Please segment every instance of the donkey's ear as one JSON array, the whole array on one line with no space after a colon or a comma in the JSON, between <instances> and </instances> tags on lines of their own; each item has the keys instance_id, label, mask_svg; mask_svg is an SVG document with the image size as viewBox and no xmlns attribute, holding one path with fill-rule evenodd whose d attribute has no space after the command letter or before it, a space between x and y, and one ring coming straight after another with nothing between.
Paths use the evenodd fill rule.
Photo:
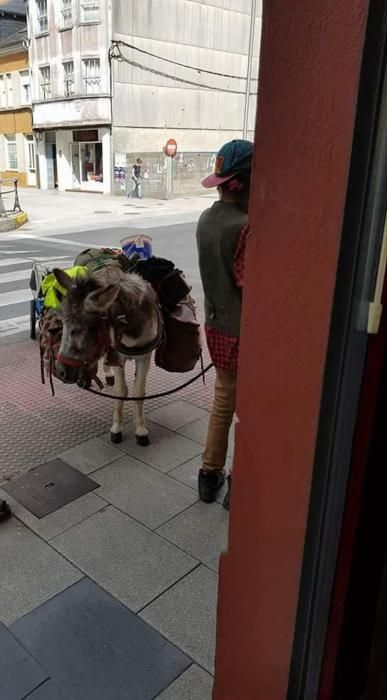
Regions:
<instances>
[{"instance_id":1,"label":"donkey's ear","mask_svg":"<svg viewBox=\"0 0 387 700\"><path fill-rule=\"evenodd\" d=\"M53 268L53 273L57 281L61 287L68 291L74 286L74 282L72 278L63 270L56 268L54 270Z\"/></svg>"},{"instance_id":2,"label":"donkey's ear","mask_svg":"<svg viewBox=\"0 0 387 700\"><path fill-rule=\"evenodd\" d=\"M84 303L85 311L90 312L103 312L109 309L116 299L119 293L120 289L118 285L109 285L109 286L100 288L88 294Z\"/></svg>"}]
</instances>

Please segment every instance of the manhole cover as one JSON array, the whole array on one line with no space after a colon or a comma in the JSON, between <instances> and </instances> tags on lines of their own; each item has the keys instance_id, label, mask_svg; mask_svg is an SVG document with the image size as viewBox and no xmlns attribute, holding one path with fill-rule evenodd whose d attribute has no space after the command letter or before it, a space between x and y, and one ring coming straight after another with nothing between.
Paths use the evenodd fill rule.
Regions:
<instances>
[{"instance_id":1,"label":"manhole cover","mask_svg":"<svg viewBox=\"0 0 387 700\"><path fill-rule=\"evenodd\" d=\"M110 214L113 212L106 210L98 210L93 212L95 213L93 214Z\"/></svg>"},{"instance_id":2,"label":"manhole cover","mask_svg":"<svg viewBox=\"0 0 387 700\"><path fill-rule=\"evenodd\" d=\"M4 490L34 515L38 518L42 518L100 486L97 483L77 470L61 460L59 459L42 465L3 486Z\"/></svg>"},{"instance_id":3,"label":"manhole cover","mask_svg":"<svg viewBox=\"0 0 387 700\"><path fill-rule=\"evenodd\" d=\"M123 212L124 215L140 215L140 212Z\"/></svg>"}]
</instances>

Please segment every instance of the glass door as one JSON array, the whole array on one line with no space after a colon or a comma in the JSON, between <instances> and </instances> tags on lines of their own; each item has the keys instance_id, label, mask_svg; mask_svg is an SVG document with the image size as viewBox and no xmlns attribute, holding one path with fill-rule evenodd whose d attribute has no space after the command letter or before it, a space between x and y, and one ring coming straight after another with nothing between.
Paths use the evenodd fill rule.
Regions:
<instances>
[{"instance_id":1,"label":"glass door","mask_svg":"<svg viewBox=\"0 0 387 700\"><path fill-rule=\"evenodd\" d=\"M71 146L72 175L73 186L75 189L79 189L81 184L80 169L80 162L79 143L72 143Z\"/></svg>"}]
</instances>

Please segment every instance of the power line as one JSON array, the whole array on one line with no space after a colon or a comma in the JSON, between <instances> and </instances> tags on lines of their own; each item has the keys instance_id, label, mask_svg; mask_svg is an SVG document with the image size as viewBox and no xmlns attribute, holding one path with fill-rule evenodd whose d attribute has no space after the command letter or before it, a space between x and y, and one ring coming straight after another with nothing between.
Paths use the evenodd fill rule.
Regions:
<instances>
[{"instance_id":1,"label":"power line","mask_svg":"<svg viewBox=\"0 0 387 700\"><path fill-rule=\"evenodd\" d=\"M206 85L185 79L176 77L158 70L145 66L123 56L119 59L114 55L111 57L118 60L129 64L137 68L157 75L174 81L186 84L211 91L216 91L218 92L245 95L245 91L239 91L226 88L222 88ZM258 95L255 91L254 93L250 93L250 95Z\"/></svg>"},{"instance_id":2,"label":"power line","mask_svg":"<svg viewBox=\"0 0 387 700\"><path fill-rule=\"evenodd\" d=\"M196 67L192 66L163 57L130 44L123 41L112 41L111 49L115 47L119 48L121 46L125 47L138 52L168 63L198 72L226 78L241 80L245 80L248 78L245 76L241 76L217 72L206 69ZM257 81L259 78L253 78L251 79Z\"/></svg>"}]
</instances>

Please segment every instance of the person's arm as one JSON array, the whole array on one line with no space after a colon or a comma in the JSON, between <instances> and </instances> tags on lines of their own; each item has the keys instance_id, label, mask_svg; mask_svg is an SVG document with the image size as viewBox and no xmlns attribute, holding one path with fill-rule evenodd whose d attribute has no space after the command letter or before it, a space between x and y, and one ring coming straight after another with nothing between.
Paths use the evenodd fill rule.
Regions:
<instances>
[{"instance_id":1,"label":"person's arm","mask_svg":"<svg viewBox=\"0 0 387 700\"><path fill-rule=\"evenodd\" d=\"M242 289L244 285L245 257L246 242L250 232L249 224L246 224L241 230L239 236L238 241L234 255L233 266L233 270L236 283L238 287Z\"/></svg>"}]
</instances>

